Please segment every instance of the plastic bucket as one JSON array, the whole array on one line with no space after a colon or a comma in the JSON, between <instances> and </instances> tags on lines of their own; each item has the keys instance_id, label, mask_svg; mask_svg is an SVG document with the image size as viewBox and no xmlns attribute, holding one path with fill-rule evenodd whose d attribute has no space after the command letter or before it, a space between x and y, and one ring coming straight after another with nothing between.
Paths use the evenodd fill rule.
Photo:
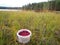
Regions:
<instances>
[{"instance_id":1,"label":"plastic bucket","mask_svg":"<svg viewBox=\"0 0 60 45\"><path fill-rule=\"evenodd\" d=\"M17 39L19 43L28 43L30 40L31 35L31 31L27 29L22 29L18 31L17 34Z\"/></svg>"}]
</instances>

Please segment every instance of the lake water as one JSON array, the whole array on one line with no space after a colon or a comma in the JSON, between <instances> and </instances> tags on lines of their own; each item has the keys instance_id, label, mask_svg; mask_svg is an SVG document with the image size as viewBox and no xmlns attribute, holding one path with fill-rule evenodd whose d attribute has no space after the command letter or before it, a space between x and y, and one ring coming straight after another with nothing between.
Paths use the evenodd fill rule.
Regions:
<instances>
[{"instance_id":1,"label":"lake water","mask_svg":"<svg viewBox=\"0 0 60 45\"><path fill-rule=\"evenodd\" d=\"M22 10L14 9L0 9L0 11L20 11Z\"/></svg>"}]
</instances>

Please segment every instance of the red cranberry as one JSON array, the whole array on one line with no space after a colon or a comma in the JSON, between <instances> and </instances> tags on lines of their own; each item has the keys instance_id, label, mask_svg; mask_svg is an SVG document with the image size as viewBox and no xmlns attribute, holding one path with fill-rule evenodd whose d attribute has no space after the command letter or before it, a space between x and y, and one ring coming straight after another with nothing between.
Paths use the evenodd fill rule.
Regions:
<instances>
[{"instance_id":1,"label":"red cranberry","mask_svg":"<svg viewBox=\"0 0 60 45\"><path fill-rule=\"evenodd\" d=\"M19 33L19 35L24 36L28 36L30 33L27 31L23 31Z\"/></svg>"}]
</instances>

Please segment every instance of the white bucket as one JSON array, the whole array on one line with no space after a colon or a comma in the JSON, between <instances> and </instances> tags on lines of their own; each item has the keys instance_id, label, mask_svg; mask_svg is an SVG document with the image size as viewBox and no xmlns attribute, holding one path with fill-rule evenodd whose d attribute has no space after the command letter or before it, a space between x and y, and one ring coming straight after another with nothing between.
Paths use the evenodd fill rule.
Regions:
<instances>
[{"instance_id":1,"label":"white bucket","mask_svg":"<svg viewBox=\"0 0 60 45\"><path fill-rule=\"evenodd\" d=\"M28 43L30 41L31 31L27 29L22 29L18 31L17 34L17 39L19 43ZM21 33L22 31L26 31L29 32L29 35L25 36L19 35L20 31Z\"/></svg>"}]
</instances>

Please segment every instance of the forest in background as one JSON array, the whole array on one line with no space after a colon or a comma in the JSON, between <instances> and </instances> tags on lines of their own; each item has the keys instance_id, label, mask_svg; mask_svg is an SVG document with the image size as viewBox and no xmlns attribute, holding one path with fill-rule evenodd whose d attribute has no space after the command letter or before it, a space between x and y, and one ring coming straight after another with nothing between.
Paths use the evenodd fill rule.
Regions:
<instances>
[{"instance_id":1,"label":"forest in background","mask_svg":"<svg viewBox=\"0 0 60 45\"><path fill-rule=\"evenodd\" d=\"M60 0L48 0L48 2L44 2L36 3L29 4L22 7L23 10L29 10L42 11L46 10L55 11L60 11Z\"/></svg>"}]
</instances>

